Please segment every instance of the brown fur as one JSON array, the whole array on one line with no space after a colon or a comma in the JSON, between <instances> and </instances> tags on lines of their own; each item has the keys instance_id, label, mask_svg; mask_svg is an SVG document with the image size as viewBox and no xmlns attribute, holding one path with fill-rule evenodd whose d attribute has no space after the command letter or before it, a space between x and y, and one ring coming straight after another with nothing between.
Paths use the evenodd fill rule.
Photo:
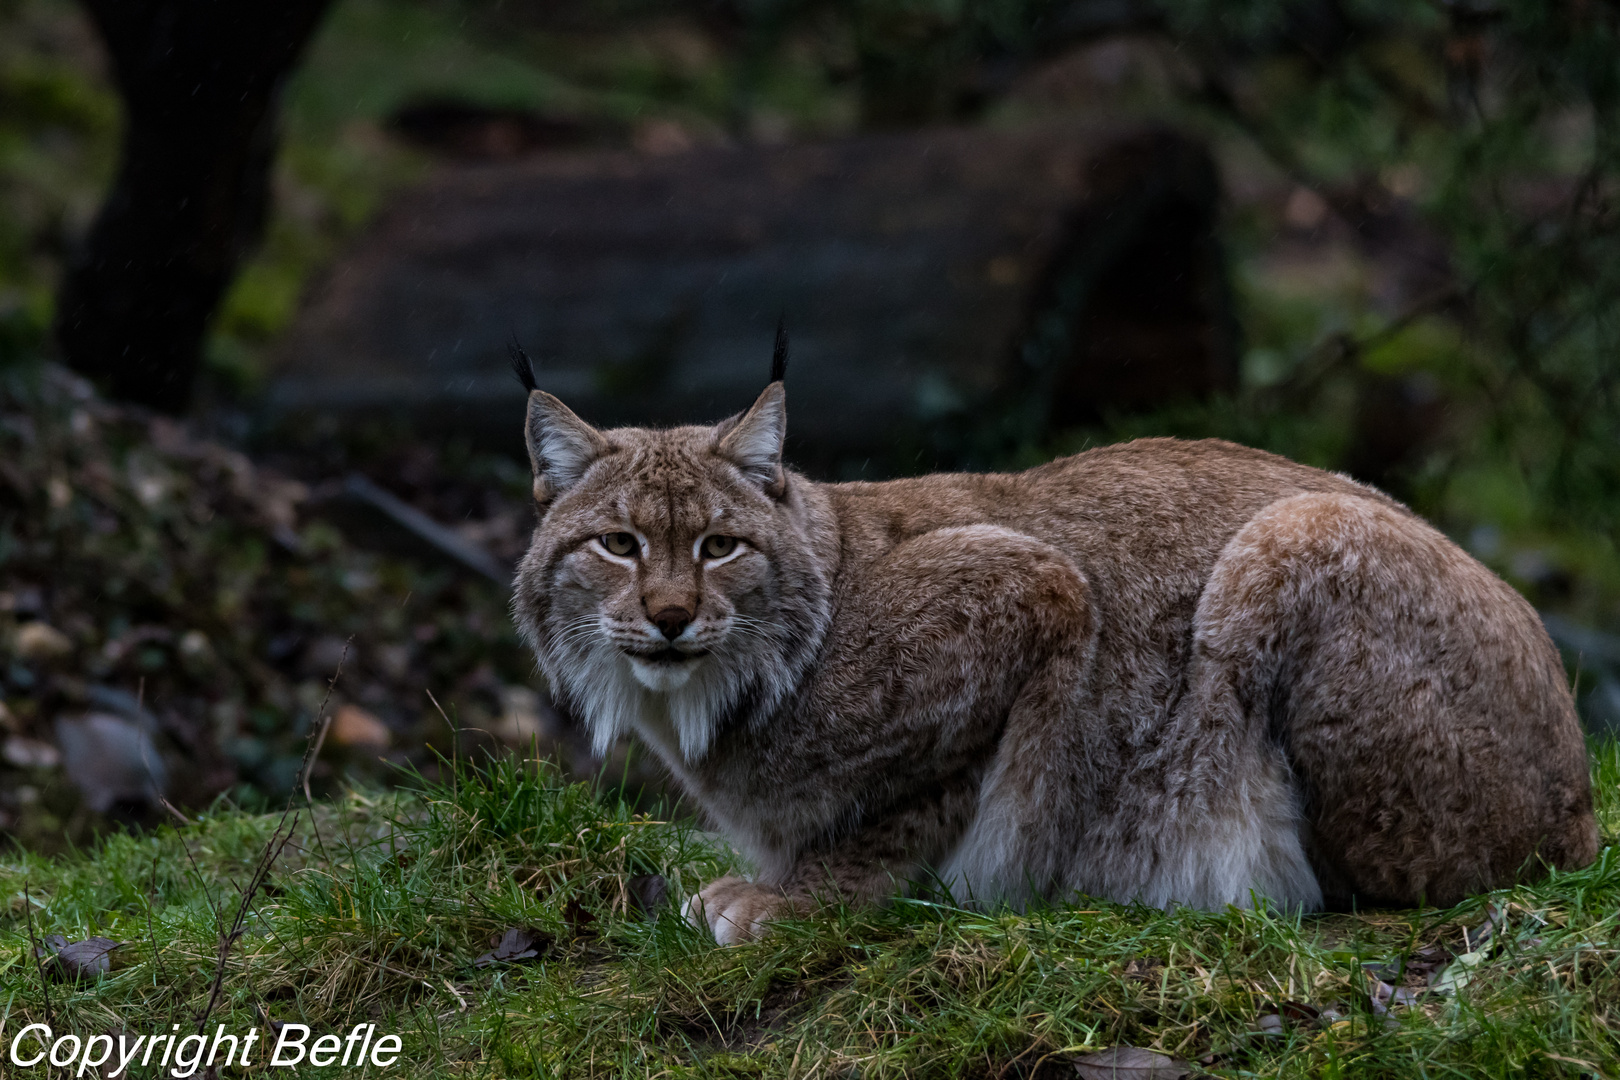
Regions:
<instances>
[{"instance_id":1,"label":"brown fur","mask_svg":"<svg viewBox=\"0 0 1620 1080\"><path fill-rule=\"evenodd\" d=\"M1082 893L1160 905L1446 903L1542 868L1583 866L1598 849L1584 743L1560 661L1532 609L1500 580L1400 504L1359 483L1226 442L1152 439L1093 450L1015 475L936 475L884 483L816 484L780 466L785 396L775 382L748 413L713 428L593 430L544 392L531 393L529 437L541 517L516 588L515 611L548 676L603 741L634 730L758 869L753 880L723 878L694 897L688 914L731 942L822 894L881 900L931 872L962 901L1020 901ZM738 555L715 563L695 546L706 534L741 538ZM610 558L600 537L624 532L640 538L634 559ZM690 625L671 643L649 620L664 611L690 614Z\"/></svg>"}]
</instances>

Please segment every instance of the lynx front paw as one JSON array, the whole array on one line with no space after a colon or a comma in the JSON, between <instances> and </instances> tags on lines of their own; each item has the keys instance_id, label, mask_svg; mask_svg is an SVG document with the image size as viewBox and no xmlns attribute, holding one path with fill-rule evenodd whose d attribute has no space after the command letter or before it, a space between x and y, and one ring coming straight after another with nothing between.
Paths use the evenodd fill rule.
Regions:
<instances>
[{"instance_id":1,"label":"lynx front paw","mask_svg":"<svg viewBox=\"0 0 1620 1080\"><path fill-rule=\"evenodd\" d=\"M779 891L732 876L713 881L688 900L684 910L685 919L695 927L709 929L719 944L730 945L754 939L761 935L768 920L789 915L792 906L788 898Z\"/></svg>"}]
</instances>

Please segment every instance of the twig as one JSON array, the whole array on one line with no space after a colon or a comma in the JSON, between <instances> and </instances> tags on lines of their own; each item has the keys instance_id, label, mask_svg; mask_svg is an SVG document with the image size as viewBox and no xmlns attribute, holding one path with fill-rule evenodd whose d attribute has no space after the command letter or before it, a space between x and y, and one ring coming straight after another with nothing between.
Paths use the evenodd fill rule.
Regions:
<instances>
[{"instance_id":1,"label":"twig","mask_svg":"<svg viewBox=\"0 0 1620 1080\"><path fill-rule=\"evenodd\" d=\"M1345 331L1333 332L1313 346L1295 374L1279 383L1260 392L1278 403L1303 400L1327 378L1353 361L1396 337L1420 319L1466 297L1465 291L1454 285L1448 285L1416 299L1381 328L1358 338Z\"/></svg>"},{"instance_id":2,"label":"twig","mask_svg":"<svg viewBox=\"0 0 1620 1080\"><path fill-rule=\"evenodd\" d=\"M307 803L312 804L312 798L309 785L312 769L327 736L332 717L326 715L326 709L335 686L341 675L348 651L353 639L352 634L345 644L340 659L317 714L316 721L318 732L312 743L306 743L306 751L301 766L301 785Z\"/></svg>"},{"instance_id":3,"label":"twig","mask_svg":"<svg viewBox=\"0 0 1620 1080\"><path fill-rule=\"evenodd\" d=\"M324 842L309 787L310 777L333 720L326 712L333 691L341 676L348 652L353 640L352 634L346 641L338 663L318 711L311 739L306 742L305 754L300 766L301 784L306 803L310 807L312 831L322 859L330 865L332 861L324 846ZM291 807L291 795L287 804Z\"/></svg>"},{"instance_id":4,"label":"twig","mask_svg":"<svg viewBox=\"0 0 1620 1080\"><path fill-rule=\"evenodd\" d=\"M170 813L177 821L182 826L191 824L189 819L168 800L163 795L157 796L160 805Z\"/></svg>"},{"instance_id":5,"label":"twig","mask_svg":"<svg viewBox=\"0 0 1620 1080\"><path fill-rule=\"evenodd\" d=\"M295 834L300 815L293 806L298 787L294 786L271 837L267 839L245 889L239 889L239 903L229 931L220 930L215 970L206 1007L199 1019L197 1033L201 1035L222 993L226 965L232 948L242 935L256 895L266 883L275 863ZM347 641L317 715L318 730L311 732L301 764L302 788L307 802L312 803L308 786L309 774L324 739L328 724L321 723L332 692L341 674L353 637ZM321 846L322 857L331 862L325 851L314 812L311 806L311 821L317 844ZM222 918L222 910L216 907L216 925Z\"/></svg>"},{"instance_id":6,"label":"twig","mask_svg":"<svg viewBox=\"0 0 1620 1080\"><path fill-rule=\"evenodd\" d=\"M415 982L419 983L436 992L437 988L428 979L392 966L384 962L357 955L352 958L373 966L387 973Z\"/></svg>"},{"instance_id":7,"label":"twig","mask_svg":"<svg viewBox=\"0 0 1620 1080\"><path fill-rule=\"evenodd\" d=\"M449 980L446 976L443 980L445 986L455 998L459 1004L460 1011L465 1012L468 1008L466 1001Z\"/></svg>"},{"instance_id":8,"label":"twig","mask_svg":"<svg viewBox=\"0 0 1620 1080\"><path fill-rule=\"evenodd\" d=\"M32 915L32 902L28 883L25 878L24 890L26 915L30 941L40 979L46 1014L47 1022L54 1023L53 1010L48 985L48 981L43 964L43 958L40 954L39 944L35 933Z\"/></svg>"},{"instance_id":9,"label":"twig","mask_svg":"<svg viewBox=\"0 0 1620 1080\"><path fill-rule=\"evenodd\" d=\"M207 1022L221 995L226 964L231 948L243 933L253 898L265 883L274 864L294 834L299 816L289 805L265 846L250 878L247 889L243 890L237 911L228 933L222 933L219 938L216 967L207 1005L198 1022L197 1034L205 1033ZM289 813L293 819L287 824Z\"/></svg>"},{"instance_id":10,"label":"twig","mask_svg":"<svg viewBox=\"0 0 1620 1080\"><path fill-rule=\"evenodd\" d=\"M1004 1080L1013 1069L1027 1056L1041 1047L1041 1042L1037 1040L1024 1050L1005 1064L996 1074L996 1080ZM1041 1058L1032 1074L1039 1072L1040 1066L1053 1054L1049 1053Z\"/></svg>"}]
</instances>

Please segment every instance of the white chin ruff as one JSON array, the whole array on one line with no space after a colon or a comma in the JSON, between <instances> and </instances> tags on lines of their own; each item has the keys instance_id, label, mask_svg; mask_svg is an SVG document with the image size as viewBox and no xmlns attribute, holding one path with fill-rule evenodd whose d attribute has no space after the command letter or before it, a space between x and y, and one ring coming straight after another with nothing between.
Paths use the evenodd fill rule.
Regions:
<instances>
[{"instance_id":1,"label":"white chin ruff","mask_svg":"<svg viewBox=\"0 0 1620 1080\"><path fill-rule=\"evenodd\" d=\"M628 657L634 679L647 689L656 692L670 692L683 688L691 678L701 660L689 660L678 664L658 663L649 663L633 657Z\"/></svg>"}]
</instances>

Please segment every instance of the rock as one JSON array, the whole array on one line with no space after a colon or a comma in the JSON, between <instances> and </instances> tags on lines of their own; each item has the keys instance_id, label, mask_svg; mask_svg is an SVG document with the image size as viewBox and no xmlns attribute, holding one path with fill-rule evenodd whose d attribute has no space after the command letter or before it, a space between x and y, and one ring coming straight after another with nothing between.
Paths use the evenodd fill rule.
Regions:
<instances>
[{"instance_id":1,"label":"rock","mask_svg":"<svg viewBox=\"0 0 1620 1080\"><path fill-rule=\"evenodd\" d=\"M149 735L159 732L158 720L144 706L140 697L125 690L101 684L91 684L85 687L85 695L88 702L100 710L105 710L133 723Z\"/></svg>"},{"instance_id":2,"label":"rock","mask_svg":"<svg viewBox=\"0 0 1620 1080\"><path fill-rule=\"evenodd\" d=\"M0 590L0 610L25 615L36 615L44 609L43 595L40 589L34 586L14 586L8 590Z\"/></svg>"},{"instance_id":3,"label":"rock","mask_svg":"<svg viewBox=\"0 0 1620 1080\"><path fill-rule=\"evenodd\" d=\"M165 764L148 735L135 724L121 717L107 713L91 712L79 718L61 718L56 721L56 733L67 775L81 793L86 805L96 812L105 813L119 802L134 802L156 805L167 790L168 779Z\"/></svg>"},{"instance_id":4,"label":"rock","mask_svg":"<svg viewBox=\"0 0 1620 1080\"><path fill-rule=\"evenodd\" d=\"M59 658L70 654L74 648L72 640L60 631L42 621L31 621L22 624L16 631L15 646L17 654L26 660L45 661Z\"/></svg>"},{"instance_id":5,"label":"rock","mask_svg":"<svg viewBox=\"0 0 1620 1080\"><path fill-rule=\"evenodd\" d=\"M215 666L217 659L211 643L205 634L198 630L191 630L184 633L179 640L177 650L182 666L189 672L196 674L204 674Z\"/></svg>"},{"instance_id":6,"label":"rock","mask_svg":"<svg viewBox=\"0 0 1620 1080\"><path fill-rule=\"evenodd\" d=\"M26 769L53 769L61 763L61 755L59 750L50 743L15 735L7 737L0 752L6 762L16 767Z\"/></svg>"},{"instance_id":7,"label":"rock","mask_svg":"<svg viewBox=\"0 0 1620 1080\"><path fill-rule=\"evenodd\" d=\"M410 673L412 660L412 649L406 644L385 644L375 648L372 653L375 664L388 677L395 680L402 680Z\"/></svg>"},{"instance_id":8,"label":"rock","mask_svg":"<svg viewBox=\"0 0 1620 1080\"><path fill-rule=\"evenodd\" d=\"M338 747L364 749L385 749L392 743L392 732L378 717L357 705L345 704L337 709L332 718L331 727L328 733L328 742Z\"/></svg>"}]
</instances>

